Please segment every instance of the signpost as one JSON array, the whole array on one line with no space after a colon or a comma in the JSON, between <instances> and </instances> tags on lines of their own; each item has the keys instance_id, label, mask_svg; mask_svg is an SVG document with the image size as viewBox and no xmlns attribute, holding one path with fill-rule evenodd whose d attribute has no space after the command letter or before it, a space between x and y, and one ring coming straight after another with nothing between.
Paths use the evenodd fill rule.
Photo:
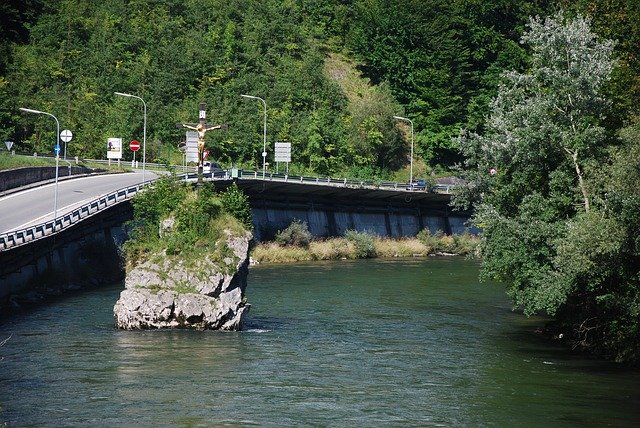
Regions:
<instances>
[{"instance_id":1,"label":"signpost","mask_svg":"<svg viewBox=\"0 0 640 428\"><path fill-rule=\"evenodd\" d=\"M186 162L193 162L198 163L198 133L194 131L186 131Z\"/></svg>"},{"instance_id":2,"label":"signpost","mask_svg":"<svg viewBox=\"0 0 640 428\"><path fill-rule=\"evenodd\" d=\"M67 129L64 130L60 132L60 139L65 143L64 156L65 161L66 159L66 153L67 143L72 140L73 135L71 131Z\"/></svg>"},{"instance_id":3,"label":"signpost","mask_svg":"<svg viewBox=\"0 0 640 428\"><path fill-rule=\"evenodd\" d=\"M109 165L111 159L118 159L118 166L122 155L122 138L108 138L107 151L107 159L109 159Z\"/></svg>"},{"instance_id":4,"label":"signpost","mask_svg":"<svg viewBox=\"0 0 640 428\"><path fill-rule=\"evenodd\" d=\"M287 175L288 173L288 166L291 161L291 143L285 142L275 142L275 161L278 169L278 162L287 162Z\"/></svg>"},{"instance_id":5,"label":"signpost","mask_svg":"<svg viewBox=\"0 0 640 428\"><path fill-rule=\"evenodd\" d=\"M133 152L132 168L133 167L136 165L135 156L136 152L140 149L140 142L134 139L130 142L129 147Z\"/></svg>"}]
</instances>

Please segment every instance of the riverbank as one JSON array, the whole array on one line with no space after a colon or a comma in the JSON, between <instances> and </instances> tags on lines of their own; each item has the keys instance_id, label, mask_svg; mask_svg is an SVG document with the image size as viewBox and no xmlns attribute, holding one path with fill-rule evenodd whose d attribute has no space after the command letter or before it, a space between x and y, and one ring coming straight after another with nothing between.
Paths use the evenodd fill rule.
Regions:
<instances>
[{"instance_id":1,"label":"riverbank","mask_svg":"<svg viewBox=\"0 0 640 428\"><path fill-rule=\"evenodd\" d=\"M313 240L304 245L291 245L274 242L266 242L258 243L252 250L251 256L253 263L287 263L305 261L376 258L426 257L432 255L473 255L477 253L480 238L472 234L446 235L439 233L433 235L423 231L416 237L398 239L379 237L363 233L352 233L344 237L331 238L320 240Z\"/></svg>"}]
</instances>

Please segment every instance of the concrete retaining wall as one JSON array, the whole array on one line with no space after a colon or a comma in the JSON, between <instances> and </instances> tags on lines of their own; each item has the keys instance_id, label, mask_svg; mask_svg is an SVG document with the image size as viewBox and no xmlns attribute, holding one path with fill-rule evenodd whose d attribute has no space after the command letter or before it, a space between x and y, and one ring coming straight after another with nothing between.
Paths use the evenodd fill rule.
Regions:
<instances>
[{"instance_id":1,"label":"concrete retaining wall","mask_svg":"<svg viewBox=\"0 0 640 428\"><path fill-rule=\"evenodd\" d=\"M316 237L325 237L342 236L349 230L355 230L361 232L367 232L377 235L398 238L415 236L421 230L427 228L433 233L440 231L451 234L460 234L466 231L475 233L475 229L469 229L467 224L468 216L447 216L432 214L398 212L393 210L385 212L361 212L350 210L340 210L336 211L329 209L324 210L312 209L308 210L280 208L276 209L253 207L252 209L255 238L260 241L273 239L276 233L290 225L292 221L297 220L306 222L312 235Z\"/></svg>"},{"instance_id":2,"label":"concrete retaining wall","mask_svg":"<svg viewBox=\"0 0 640 428\"><path fill-rule=\"evenodd\" d=\"M56 167L26 167L10 170L0 171L0 193L11 189L20 187L39 182L55 179ZM65 165L60 165L58 170L59 179L65 177L74 175L94 173L96 171L83 167L71 166Z\"/></svg>"},{"instance_id":3,"label":"concrete retaining wall","mask_svg":"<svg viewBox=\"0 0 640 428\"><path fill-rule=\"evenodd\" d=\"M57 296L69 291L117 282L124 277L124 270L121 265L120 248L127 236L123 223L131 217L131 205L127 202L123 202L63 232L10 250L0 252L0 315L45 301L52 296Z\"/></svg>"}]
</instances>

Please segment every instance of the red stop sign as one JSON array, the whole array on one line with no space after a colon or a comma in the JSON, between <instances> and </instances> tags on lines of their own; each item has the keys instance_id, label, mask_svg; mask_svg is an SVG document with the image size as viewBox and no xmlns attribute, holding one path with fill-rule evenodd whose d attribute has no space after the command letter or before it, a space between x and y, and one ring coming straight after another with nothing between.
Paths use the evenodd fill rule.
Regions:
<instances>
[{"instance_id":1,"label":"red stop sign","mask_svg":"<svg viewBox=\"0 0 640 428\"><path fill-rule=\"evenodd\" d=\"M129 146L132 151L137 151L140 149L140 145L139 141L135 140L132 140Z\"/></svg>"}]
</instances>

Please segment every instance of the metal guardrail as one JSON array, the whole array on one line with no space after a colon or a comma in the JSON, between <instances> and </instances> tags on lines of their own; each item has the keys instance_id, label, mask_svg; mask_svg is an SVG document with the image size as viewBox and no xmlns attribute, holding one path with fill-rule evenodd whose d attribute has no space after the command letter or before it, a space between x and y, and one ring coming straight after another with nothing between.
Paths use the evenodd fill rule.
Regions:
<instances>
[{"instance_id":1,"label":"metal guardrail","mask_svg":"<svg viewBox=\"0 0 640 428\"><path fill-rule=\"evenodd\" d=\"M310 177L273 173L266 173L264 179L267 181L277 181L295 183L311 184L336 187L379 190L391 190L411 192L428 192L446 194L451 194L456 185L449 185L438 184L431 186L428 185L424 190L419 190L410 188L407 183L387 182L376 182L342 179L338 179L327 177ZM238 170L238 178L245 179L262 180L262 172ZM216 173L212 178L229 178L228 170L223 173Z\"/></svg>"},{"instance_id":2,"label":"metal guardrail","mask_svg":"<svg viewBox=\"0 0 640 428\"><path fill-rule=\"evenodd\" d=\"M444 194L452 194L457 185L450 184L443 184L427 185L425 190L411 189L407 183L387 182L376 182L356 180L341 179L319 176L321 177L314 177L291 175L276 173L265 173L265 180L270 181L277 181L312 184L350 188L393 190L411 192L428 192ZM185 178L189 180L193 180L197 178L197 167L178 165L170 166L177 171L182 171ZM238 170L238 178L247 179L262 180L262 172L256 171ZM231 170L224 170L205 174L206 178L217 179L227 179L231 178ZM147 168L154 168L159 169L166 168L166 164L156 164L146 162ZM86 161L106 164L110 160L100 160L86 159Z\"/></svg>"},{"instance_id":3,"label":"metal guardrail","mask_svg":"<svg viewBox=\"0 0 640 428\"><path fill-rule=\"evenodd\" d=\"M75 224L80 221L92 216L117 203L130 199L138 192L151 182L134 185L120 189L94 200L50 221L23 229L0 234L0 251L4 251L16 247L44 238L61 231Z\"/></svg>"}]
</instances>

